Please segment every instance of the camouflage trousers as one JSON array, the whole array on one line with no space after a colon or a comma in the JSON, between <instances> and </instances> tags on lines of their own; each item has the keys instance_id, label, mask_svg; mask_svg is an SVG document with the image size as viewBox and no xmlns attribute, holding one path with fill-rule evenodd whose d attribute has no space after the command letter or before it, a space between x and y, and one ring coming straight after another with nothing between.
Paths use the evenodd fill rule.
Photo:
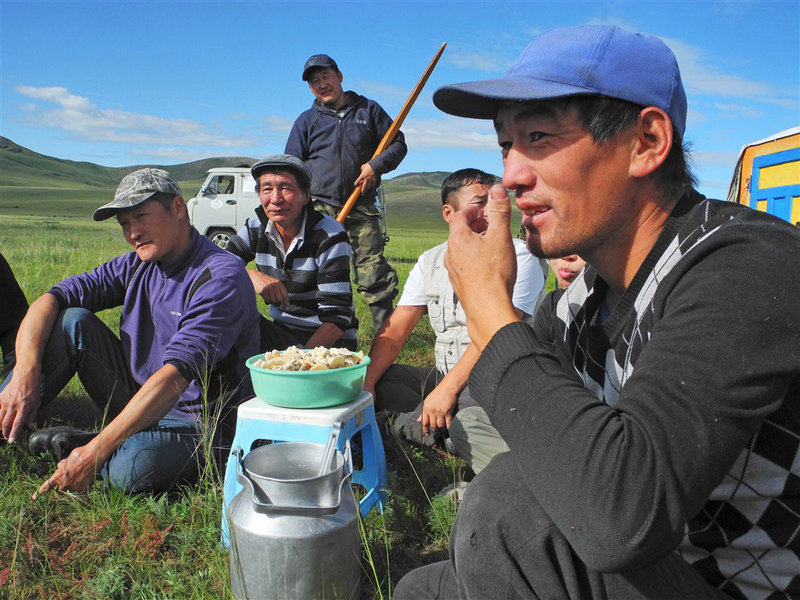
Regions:
<instances>
[{"instance_id":1,"label":"camouflage trousers","mask_svg":"<svg viewBox=\"0 0 800 600\"><path fill-rule=\"evenodd\" d=\"M377 211L370 212L370 208L356 204L350 212L343 225L347 231L352 250L352 275L358 291L368 305L390 303L398 293L398 275L384 256L384 242ZM315 200L312 207L323 213L335 218L341 209Z\"/></svg>"}]
</instances>

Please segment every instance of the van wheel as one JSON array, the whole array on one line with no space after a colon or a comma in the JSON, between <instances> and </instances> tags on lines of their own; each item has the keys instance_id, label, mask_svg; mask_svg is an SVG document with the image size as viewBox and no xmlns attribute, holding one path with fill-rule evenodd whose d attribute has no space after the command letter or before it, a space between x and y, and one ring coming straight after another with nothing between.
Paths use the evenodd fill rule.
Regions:
<instances>
[{"instance_id":1,"label":"van wheel","mask_svg":"<svg viewBox=\"0 0 800 600\"><path fill-rule=\"evenodd\" d=\"M228 246L233 233L231 230L225 229L212 229L208 231L207 236L211 241L222 249L226 249Z\"/></svg>"}]
</instances>

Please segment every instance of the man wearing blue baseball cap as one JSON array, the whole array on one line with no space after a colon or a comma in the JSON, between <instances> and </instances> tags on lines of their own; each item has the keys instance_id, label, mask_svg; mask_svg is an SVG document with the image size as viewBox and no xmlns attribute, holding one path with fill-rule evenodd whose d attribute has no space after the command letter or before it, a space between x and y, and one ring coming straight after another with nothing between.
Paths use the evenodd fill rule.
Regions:
<instances>
[{"instance_id":1,"label":"man wearing blue baseball cap","mask_svg":"<svg viewBox=\"0 0 800 600\"><path fill-rule=\"evenodd\" d=\"M751 599L800 597L800 478L800 269L800 231L784 222L738 205L706 199L694 191L682 144L688 109L676 59L658 38L608 26L581 26L552 30L533 41L502 78L447 86L434 93L434 103L446 113L494 120L504 164L503 186L492 187L487 210L489 226L482 236L469 228L475 211L461 211L451 223L446 263L454 289L465 309L470 337L481 353L469 380L470 389L511 449L496 457L468 486L450 536L451 560L416 569L399 581L393 598L472 598ZM514 190L531 253L546 258L578 253L589 265L568 288L550 294L537 312L533 329L520 322L509 299L515 264L509 229L510 205L506 188Z\"/></svg>"}]
</instances>

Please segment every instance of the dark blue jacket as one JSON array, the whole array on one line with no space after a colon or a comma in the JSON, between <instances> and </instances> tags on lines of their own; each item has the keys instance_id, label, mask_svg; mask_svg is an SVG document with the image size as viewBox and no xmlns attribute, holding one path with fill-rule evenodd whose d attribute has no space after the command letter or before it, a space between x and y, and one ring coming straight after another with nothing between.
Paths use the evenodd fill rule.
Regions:
<instances>
[{"instance_id":1,"label":"dark blue jacket","mask_svg":"<svg viewBox=\"0 0 800 600\"><path fill-rule=\"evenodd\" d=\"M346 94L347 103L342 116L315 100L311 108L302 113L294 123L285 147L285 153L296 156L306 162L313 174L311 193L313 198L336 207L341 206L353 191L353 182L358 178L362 165L368 161L378 177L396 168L408 152L402 132L398 132L393 142L378 156L370 160L382 138L391 125L392 120L377 102L348 90ZM358 204L371 208L374 204L375 192L374 188L359 199Z\"/></svg>"}]
</instances>

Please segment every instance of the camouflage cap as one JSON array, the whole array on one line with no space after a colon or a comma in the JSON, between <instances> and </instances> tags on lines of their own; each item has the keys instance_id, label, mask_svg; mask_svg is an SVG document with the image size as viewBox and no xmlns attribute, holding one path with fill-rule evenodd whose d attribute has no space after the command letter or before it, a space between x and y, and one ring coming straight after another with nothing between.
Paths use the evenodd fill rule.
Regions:
<instances>
[{"instance_id":1,"label":"camouflage cap","mask_svg":"<svg viewBox=\"0 0 800 600\"><path fill-rule=\"evenodd\" d=\"M159 192L173 196L182 196L182 192L178 184L170 174L162 169L150 168L145 168L133 172L125 176L120 183L115 193L114 200L97 209L93 214L93 220L102 221L115 215L121 210L134 207L146 201Z\"/></svg>"}]
</instances>

